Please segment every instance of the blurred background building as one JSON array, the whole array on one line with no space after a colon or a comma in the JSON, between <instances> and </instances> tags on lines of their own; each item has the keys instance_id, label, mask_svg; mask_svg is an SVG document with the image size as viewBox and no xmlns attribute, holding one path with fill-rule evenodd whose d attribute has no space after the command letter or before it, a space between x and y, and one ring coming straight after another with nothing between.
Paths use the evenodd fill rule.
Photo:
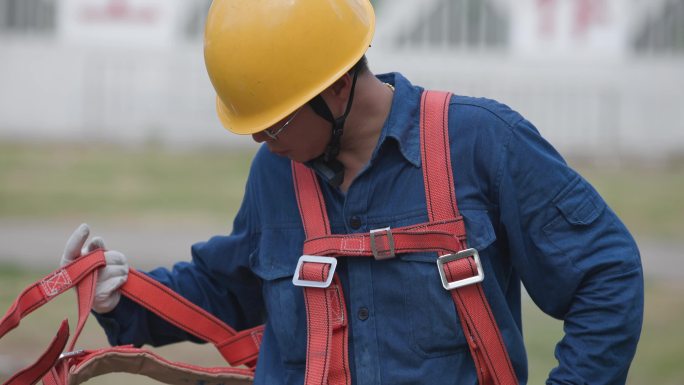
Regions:
<instances>
[{"instance_id":1,"label":"blurred background building","mask_svg":"<svg viewBox=\"0 0 684 385\"><path fill-rule=\"evenodd\" d=\"M374 0L378 17L376 36L368 55L374 72L401 71L416 85L497 99L520 111L565 154L617 161L631 157L660 160L684 155L684 0ZM204 69L202 53L203 20L211 0L0 0L0 140L99 141L139 144L152 142L172 146L246 143L249 139L224 134L214 114L214 94Z\"/></svg>"}]
</instances>

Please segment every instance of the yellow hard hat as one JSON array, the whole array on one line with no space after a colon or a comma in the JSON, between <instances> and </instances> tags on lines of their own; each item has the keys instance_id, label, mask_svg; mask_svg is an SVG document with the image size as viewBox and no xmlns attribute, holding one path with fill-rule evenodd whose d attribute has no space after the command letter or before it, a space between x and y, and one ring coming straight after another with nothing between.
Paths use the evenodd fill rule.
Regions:
<instances>
[{"instance_id":1,"label":"yellow hard hat","mask_svg":"<svg viewBox=\"0 0 684 385\"><path fill-rule=\"evenodd\" d=\"M369 0L214 0L209 11L205 28L204 49L205 63L211 81L217 93L217 113L222 124L230 131L239 134L252 134L266 129L284 118L328 87L353 67L368 49L375 28L375 16Z\"/></svg>"}]
</instances>

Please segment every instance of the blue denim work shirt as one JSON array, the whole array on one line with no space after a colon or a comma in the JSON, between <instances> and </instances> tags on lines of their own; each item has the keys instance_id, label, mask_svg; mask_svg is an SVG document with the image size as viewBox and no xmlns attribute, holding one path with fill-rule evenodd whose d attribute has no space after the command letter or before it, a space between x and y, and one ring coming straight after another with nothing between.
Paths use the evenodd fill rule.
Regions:
<instances>
[{"instance_id":1,"label":"blue denim work shirt","mask_svg":"<svg viewBox=\"0 0 684 385\"><path fill-rule=\"evenodd\" d=\"M565 335L554 350L560 364L550 372L547 384L624 384L641 329L643 313L643 278L638 248L625 227L590 184L568 166L562 158L528 121L506 106L488 99L453 96L449 108L449 122L451 157L458 205L466 224L469 246L479 250L485 275L483 286L521 384L527 383L527 364L521 326L521 281L540 310L564 322ZM290 160L272 154L263 145L253 160L244 197L230 235L217 236L192 246L192 262L178 262L171 270L159 268L147 273L238 329L266 323L254 384L303 384L306 353L306 318L302 290L291 281L305 238L294 193ZM370 258L339 259L338 271L342 280L350 323L349 358L354 384L477 384L474 366L450 294L442 288L436 265L436 253L412 253L381 261ZM428 221L419 144L419 103L422 90L398 73L377 76L396 87L391 110L371 159L345 194L325 183L321 183L333 233L362 233L389 226L394 228ZM160 345L183 340L197 340L124 298L112 313L97 316L112 344Z\"/></svg>"}]
</instances>

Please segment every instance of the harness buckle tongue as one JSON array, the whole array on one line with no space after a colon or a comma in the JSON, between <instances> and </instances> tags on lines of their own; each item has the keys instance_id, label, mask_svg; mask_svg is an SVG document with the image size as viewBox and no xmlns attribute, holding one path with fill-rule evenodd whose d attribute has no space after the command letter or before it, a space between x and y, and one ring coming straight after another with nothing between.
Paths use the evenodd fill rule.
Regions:
<instances>
[{"instance_id":1,"label":"harness buckle tongue","mask_svg":"<svg viewBox=\"0 0 684 385\"><path fill-rule=\"evenodd\" d=\"M330 286L334 275L337 264L337 259L332 257L317 256L309 255L302 255L299 259L292 281L295 286L321 288L326 288ZM305 263L324 264L330 265L330 267L326 278L319 280L306 280L301 278L301 271Z\"/></svg>"},{"instance_id":2,"label":"harness buckle tongue","mask_svg":"<svg viewBox=\"0 0 684 385\"><path fill-rule=\"evenodd\" d=\"M482 282L484 279L484 274L478 251L473 248L469 248L454 254L448 254L441 256L437 259L437 266L443 287L447 290L451 290L476 283ZM476 275L458 280L449 282L444 267L448 263L456 260L473 257L476 267Z\"/></svg>"},{"instance_id":3,"label":"harness buckle tongue","mask_svg":"<svg viewBox=\"0 0 684 385\"><path fill-rule=\"evenodd\" d=\"M85 349L79 349L73 351L61 353L57 360L60 360L75 357L76 357L87 354Z\"/></svg>"},{"instance_id":4,"label":"harness buckle tongue","mask_svg":"<svg viewBox=\"0 0 684 385\"><path fill-rule=\"evenodd\" d=\"M370 240L371 250L375 259L377 260L381 260L393 258L396 256L395 251L395 244L392 232L390 227L383 228L370 230ZM378 250L376 237L383 236L383 235L387 237L387 241L388 249Z\"/></svg>"}]
</instances>

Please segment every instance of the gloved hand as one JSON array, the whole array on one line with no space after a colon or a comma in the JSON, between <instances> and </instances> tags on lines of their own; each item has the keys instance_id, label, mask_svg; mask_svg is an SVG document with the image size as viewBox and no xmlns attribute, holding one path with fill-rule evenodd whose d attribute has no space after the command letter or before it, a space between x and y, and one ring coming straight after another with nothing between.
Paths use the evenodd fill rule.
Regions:
<instances>
[{"instance_id":1,"label":"gloved hand","mask_svg":"<svg viewBox=\"0 0 684 385\"><path fill-rule=\"evenodd\" d=\"M107 313L114 309L120 300L121 295L119 289L127 280L129 267L125 256L121 252L111 250L104 253L106 262L106 266L99 269L92 309L98 313ZM85 246L90 233L89 226L84 223L79 226L69 238L66 245L60 262L60 266L64 266L85 254L99 248L105 249L103 240L99 237L95 237Z\"/></svg>"}]
</instances>

